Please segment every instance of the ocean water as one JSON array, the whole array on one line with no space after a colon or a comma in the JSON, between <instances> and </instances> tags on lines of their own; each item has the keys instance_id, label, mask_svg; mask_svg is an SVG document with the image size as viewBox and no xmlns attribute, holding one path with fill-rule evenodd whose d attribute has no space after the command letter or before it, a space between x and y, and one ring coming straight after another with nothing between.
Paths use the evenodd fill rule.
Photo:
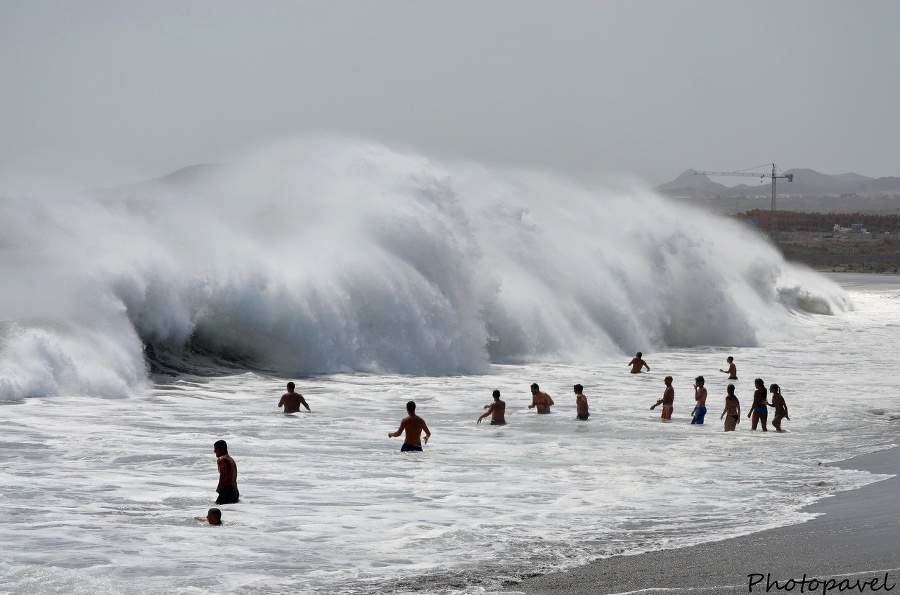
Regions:
<instances>
[{"instance_id":1,"label":"ocean water","mask_svg":"<svg viewBox=\"0 0 900 595\"><path fill-rule=\"evenodd\" d=\"M766 241L738 223L680 206L638 188L586 189L534 172L495 172L472 164L444 164L366 143L317 139L271 148L232 166L192 168L165 180L72 196L0 197L0 524L0 591L16 593L474 593L515 589L518 578L573 566L607 555L676 547L805 521L803 505L880 478L823 464L895 445L900 419L894 346L900 321L900 280L894 277L820 275L786 263ZM792 413L783 433L751 431L745 417L734 434L721 432L727 355L738 364L737 396L748 407L755 377L780 385ZM195 522L214 503L217 476L212 442L225 438L238 465L242 502L224 506L222 527ZM401 439L388 439L412 398L434 434L424 453L399 453ZM704 374L710 395L706 425L690 425L693 378ZM284 416L275 406L287 381L294 380L313 410ZM508 404L506 427L474 424L495 388ZM666 374L675 377L675 414L665 423L649 407L662 395ZM532 381L555 399L554 414L540 417L527 408ZM583 383L593 414L588 422L575 421L573 383ZM626 363L641 349L652 372L631 376Z\"/></svg>"}]
</instances>

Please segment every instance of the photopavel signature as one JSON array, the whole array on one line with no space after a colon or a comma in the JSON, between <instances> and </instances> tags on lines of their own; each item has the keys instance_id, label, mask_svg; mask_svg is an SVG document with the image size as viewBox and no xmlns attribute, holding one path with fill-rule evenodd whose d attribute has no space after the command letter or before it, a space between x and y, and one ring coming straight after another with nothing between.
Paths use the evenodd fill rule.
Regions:
<instances>
[{"instance_id":1,"label":"photopavel signature","mask_svg":"<svg viewBox=\"0 0 900 595\"><path fill-rule=\"evenodd\" d=\"M830 593L855 592L859 593L870 592L893 592L897 583L890 580L889 573L885 572L883 577L877 576L867 579L808 578L805 573L801 579L788 579L780 582L772 578L770 573L764 574L754 573L748 575L748 593L761 592L776 592L819 593L823 595Z\"/></svg>"}]
</instances>

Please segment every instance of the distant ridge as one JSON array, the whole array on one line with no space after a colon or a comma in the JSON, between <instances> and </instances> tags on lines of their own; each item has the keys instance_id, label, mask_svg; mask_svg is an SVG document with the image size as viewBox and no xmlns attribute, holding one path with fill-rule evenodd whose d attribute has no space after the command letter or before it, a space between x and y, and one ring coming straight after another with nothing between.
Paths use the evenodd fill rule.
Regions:
<instances>
[{"instance_id":1,"label":"distant ridge","mask_svg":"<svg viewBox=\"0 0 900 595\"><path fill-rule=\"evenodd\" d=\"M847 173L836 175L829 175L810 169L789 169L784 174L793 174L794 178L793 184L779 179L779 194L801 195L838 196L851 194L866 195L877 193L893 193L900 194L900 177L871 178L854 173ZM698 199L711 197L734 198L765 194L769 192L770 179L766 177L759 178L759 183L751 183L752 178L745 178L749 182L731 187L714 181L705 175L695 175L695 170L688 169L671 181L660 185L654 189L658 192L667 195Z\"/></svg>"}]
</instances>

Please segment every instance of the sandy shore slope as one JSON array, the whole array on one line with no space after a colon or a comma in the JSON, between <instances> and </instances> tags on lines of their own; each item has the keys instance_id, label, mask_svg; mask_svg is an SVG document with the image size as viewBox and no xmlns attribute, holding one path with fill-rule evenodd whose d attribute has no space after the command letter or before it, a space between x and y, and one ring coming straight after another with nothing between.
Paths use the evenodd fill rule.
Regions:
<instances>
[{"instance_id":1,"label":"sandy shore slope","mask_svg":"<svg viewBox=\"0 0 900 595\"><path fill-rule=\"evenodd\" d=\"M702 595L716 593L900 593L900 447L844 461L839 466L867 470L873 473L894 475L888 479L820 501L806 510L821 515L806 523L691 547L604 559L570 571L528 579L509 591L532 594L592 595L633 593ZM799 581L806 575L808 581L834 579L833 583L806 583L802 591Z\"/></svg>"}]
</instances>

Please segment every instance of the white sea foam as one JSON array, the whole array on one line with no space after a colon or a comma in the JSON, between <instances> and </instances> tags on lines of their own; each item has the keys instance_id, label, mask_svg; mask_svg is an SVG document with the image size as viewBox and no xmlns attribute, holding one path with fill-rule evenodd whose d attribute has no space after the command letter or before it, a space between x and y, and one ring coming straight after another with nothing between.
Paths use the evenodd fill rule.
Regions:
<instances>
[{"instance_id":1,"label":"white sea foam","mask_svg":"<svg viewBox=\"0 0 900 595\"><path fill-rule=\"evenodd\" d=\"M0 400L70 394L125 396L146 386L144 345L160 360L184 370L184 357L197 353L296 375L359 371L436 375L485 372L491 363L565 362L671 346L712 345L750 346L783 331L787 314L800 309L823 313L846 310L849 301L835 285L785 264L774 248L742 224L676 205L644 190L588 190L546 175L492 172L476 166L438 164L372 144L331 140L298 142L273 148L232 166L191 168L161 181L74 196L0 199L0 273L5 281L0 300Z\"/></svg>"},{"instance_id":2,"label":"white sea foam","mask_svg":"<svg viewBox=\"0 0 900 595\"><path fill-rule=\"evenodd\" d=\"M803 504L879 478L820 464L895 444L900 416L894 353L880 347L893 341L900 312L900 288L895 284L852 288L856 308L830 316L790 315L791 332L755 347L673 347L646 354L652 373L628 375L625 356L614 354L583 363L496 364L481 375L434 376L346 373L296 379L314 412L283 416L274 407L286 379L252 371L211 377L155 375L150 390L119 400L92 394L25 399L0 405L5 430L0 438L0 583L7 592L194 593L479 593L532 572L565 568L601 556L686 545L804 521ZM780 384L792 412L785 434L750 432L746 417L734 433L723 433L718 418L727 379L717 371L730 353L738 362L737 394L747 409L754 376ZM202 526L192 519L212 505L216 473L211 442L224 437L239 467L242 503L224 506L223 527ZM434 434L424 454L403 455L389 438L411 397ZM706 426L689 426L693 376L704 373L711 394ZM474 420L497 387L508 403L506 427L475 426ZM663 423L648 408L662 392L664 374L675 376L676 402L672 423ZM537 416L526 408L530 382L536 381L556 399L553 416ZM593 415L587 423L574 420L573 382L584 383Z\"/></svg>"}]
</instances>

